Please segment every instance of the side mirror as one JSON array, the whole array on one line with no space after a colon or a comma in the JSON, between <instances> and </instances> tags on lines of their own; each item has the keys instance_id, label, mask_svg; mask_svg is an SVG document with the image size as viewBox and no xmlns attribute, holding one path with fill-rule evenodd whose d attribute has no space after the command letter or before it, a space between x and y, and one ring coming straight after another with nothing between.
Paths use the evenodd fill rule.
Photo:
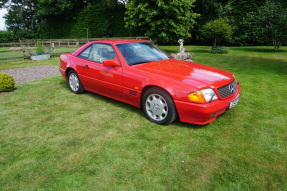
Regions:
<instances>
[{"instance_id":1,"label":"side mirror","mask_svg":"<svg viewBox=\"0 0 287 191\"><path fill-rule=\"evenodd\" d=\"M107 59L103 61L103 66L112 67L120 67L121 66L117 60L115 59Z\"/></svg>"}]
</instances>

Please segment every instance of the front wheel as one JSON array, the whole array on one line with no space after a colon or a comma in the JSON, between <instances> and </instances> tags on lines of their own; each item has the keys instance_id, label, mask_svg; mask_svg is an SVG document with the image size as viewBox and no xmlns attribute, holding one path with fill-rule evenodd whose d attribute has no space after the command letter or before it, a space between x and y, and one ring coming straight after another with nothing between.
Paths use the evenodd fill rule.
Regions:
<instances>
[{"instance_id":1,"label":"front wheel","mask_svg":"<svg viewBox=\"0 0 287 191\"><path fill-rule=\"evenodd\" d=\"M84 88L77 74L74 70L70 70L72 71L69 71L68 75L68 79L69 85L71 91L76 94L80 94L84 92Z\"/></svg>"},{"instance_id":2,"label":"front wheel","mask_svg":"<svg viewBox=\"0 0 287 191\"><path fill-rule=\"evenodd\" d=\"M167 125L173 122L177 117L177 113L173 100L169 94L165 91L161 89L157 88L149 88L144 94L142 98L142 106L145 114L148 119L153 122L162 125Z\"/></svg>"}]
</instances>

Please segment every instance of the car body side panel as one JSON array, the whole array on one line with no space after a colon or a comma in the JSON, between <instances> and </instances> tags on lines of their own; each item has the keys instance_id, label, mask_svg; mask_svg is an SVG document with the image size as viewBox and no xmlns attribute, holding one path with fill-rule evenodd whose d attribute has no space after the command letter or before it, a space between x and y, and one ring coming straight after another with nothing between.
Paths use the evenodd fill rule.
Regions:
<instances>
[{"instance_id":1,"label":"car body side panel","mask_svg":"<svg viewBox=\"0 0 287 191\"><path fill-rule=\"evenodd\" d=\"M91 61L86 60L76 57L71 57L72 61L76 66L76 70L81 80L83 85L88 89L93 90L98 92L102 92L106 94L110 94L117 97L121 97L122 95L122 67L107 67L103 66L103 64Z\"/></svg>"}]
</instances>

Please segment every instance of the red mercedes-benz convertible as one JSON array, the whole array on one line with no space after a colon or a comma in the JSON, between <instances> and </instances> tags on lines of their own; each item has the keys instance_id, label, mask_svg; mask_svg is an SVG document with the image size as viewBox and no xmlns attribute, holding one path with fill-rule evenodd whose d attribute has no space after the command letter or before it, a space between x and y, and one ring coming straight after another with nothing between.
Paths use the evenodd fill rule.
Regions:
<instances>
[{"instance_id":1,"label":"red mercedes-benz convertible","mask_svg":"<svg viewBox=\"0 0 287 191\"><path fill-rule=\"evenodd\" d=\"M148 41L142 40L106 40L104 41L96 41L90 42L71 54L62 54L60 58L60 71L62 75L67 81L72 92L77 94L82 93L86 90L99 94L142 108L147 118L151 121L158 124L167 125L179 117L179 121L203 125L211 122L215 120L217 116L232 108L238 103L240 96L240 87L232 73L205 65L175 59Z\"/></svg>"}]
</instances>

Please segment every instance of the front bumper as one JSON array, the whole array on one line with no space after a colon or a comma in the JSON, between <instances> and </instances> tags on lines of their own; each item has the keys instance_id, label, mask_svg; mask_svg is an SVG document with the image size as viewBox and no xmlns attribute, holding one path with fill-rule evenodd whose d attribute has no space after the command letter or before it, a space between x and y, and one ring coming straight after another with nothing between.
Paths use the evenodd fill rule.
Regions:
<instances>
[{"instance_id":1,"label":"front bumper","mask_svg":"<svg viewBox=\"0 0 287 191\"><path fill-rule=\"evenodd\" d=\"M218 100L210 103L202 104L193 103L189 102L185 102L176 100L174 101L177 109L180 121L190 123L196 124L203 125L207 124L215 120L217 116L223 113L227 110L229 109L229 105L231 101L232 101L238 97L240 92L240 85L238 85L238 89L237 89L236 93L226 99Z\"/></svg>"}]
</instances>

